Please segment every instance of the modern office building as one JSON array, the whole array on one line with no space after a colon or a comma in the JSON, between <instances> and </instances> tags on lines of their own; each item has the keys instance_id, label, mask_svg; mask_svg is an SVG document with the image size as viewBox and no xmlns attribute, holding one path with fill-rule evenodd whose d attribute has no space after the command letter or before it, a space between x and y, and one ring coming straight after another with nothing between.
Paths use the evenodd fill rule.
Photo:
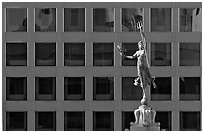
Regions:
<instances>
[{"instance_id":1,"label":"modern office building","mask_svg":"<svg viewBox=\"0 0 204 133\"><path fill-rule=\"evenodd\" d=\"M138 31L132 22L133 17L138 21L142 21L144 26L143 30L147 41L147 53L152 74L156 77L157 88L149 87L147 90L148 98L153 109L157 111L156 121L161 123L161 129L176 131L191 130L201 130L202 95L201 94L202 87L201 80L202 64L201 60L202 28L202 3L197 2L193 3L165 3L138 2L124 3L117 2L105 3L68 3L60 2L53 3L49 2L41 3L37 2L21 3L2 3L2 22L3 26L2 35L2 102L2 106L3 130L55 130L59 131L68 130L78 130L95 131L104 130L121 131L130 127L130 122L134 122L134 118L133 111L139 107L142 96L142 89L133 85L134 80L137 76L136 61L123 58L117 50L117 45L121 45L127 55L132 55L137 49L137 42L141 39Z\"/></svg>"}]
</instances>

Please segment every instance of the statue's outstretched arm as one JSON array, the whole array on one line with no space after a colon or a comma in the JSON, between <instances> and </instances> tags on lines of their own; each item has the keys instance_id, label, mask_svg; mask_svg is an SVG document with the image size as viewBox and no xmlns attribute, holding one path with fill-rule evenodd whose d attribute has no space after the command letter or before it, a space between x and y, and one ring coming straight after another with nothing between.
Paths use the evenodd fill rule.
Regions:
<instances>
[{"instance_id":1,"label":"statue's outstretched arm","mask_svg":"<svg viewBox=\"0 0 204 133\"><path fill-rule=\"evenodd\" d=\"M137 52L133 55L131 56L125 55L124 51L122 50L120 46L117 46L119 52L121 53L119 54L126 58L131 59L135 59L137 56Z\"/></svg>"}]
</instances>

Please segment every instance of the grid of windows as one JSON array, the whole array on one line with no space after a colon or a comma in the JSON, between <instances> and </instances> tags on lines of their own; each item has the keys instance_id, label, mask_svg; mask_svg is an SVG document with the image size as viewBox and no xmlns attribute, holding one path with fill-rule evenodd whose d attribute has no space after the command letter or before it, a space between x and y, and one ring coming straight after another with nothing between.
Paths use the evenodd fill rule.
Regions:
<instances>
[{"instance_id":1,"label":"grid of windows","mask_svg":"<svg viewBox=\"0 0 204 133\"><path fill-rule=\"evenodd\" d=\"M201 11L200 4L195 5L191 8L186 2L182 8L171 6L159 6L159 9L153 5L144 3L134 6L130 3L125 4L117 3L122 6L117 6L113 3L101 5L94 3L81 4L77 5L58 3L46 3L50 6L40 5L34 2L32 7L24 3L19 7L14 8L4 3L3 6L4 10L3 23L6 29L3 33L3 57L3 77L5 81L2 88L5 95L3 98L4 130L66 130L70 131L81 130L103 130L110 131L127 129L134 120L133 110L139 106L139 101L142 97L142 89L133 85L135 79L137 75L136 70L137 60L132 60L121 57L116 50L116 45L122 45L126 55L132 55L138 50L137 43L140 38L139 33L134 33L133 17L136 21L143 20L144 30L147 41L147 50L152 73L156 78L157 89L150 87L147 91L152 106L157 112L156 121L161 123L161 129L170 130L201 130L200 124L201 124L200 114L201 110L201 52ZM27 119L36 122L32 125L27 121ZM26 108L32 107L32 112ZM191 104L196 101L192 106L185 106ZM192 111L194 107L197 111ZM192 122L196 123L191 126Z\"/></svg>"}]
</instances>

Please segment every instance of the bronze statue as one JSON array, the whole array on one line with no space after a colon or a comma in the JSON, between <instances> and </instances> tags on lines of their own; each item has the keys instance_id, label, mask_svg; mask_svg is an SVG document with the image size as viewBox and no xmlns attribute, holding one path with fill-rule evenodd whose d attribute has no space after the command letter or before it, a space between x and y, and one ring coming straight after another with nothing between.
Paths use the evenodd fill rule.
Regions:
<instances>
[{"instance_id":1,"label":"bronze statue","mask_svg":"<svg viewBox=\"0 0 204 133\"><path fill-rule=\"evenodd\" d=\"M155 79L156 78L152 76L149 69L149 63L147 57L146 46L146 42L144 34L142 31L142 28L143 26L141 21L137 23L137 27L140 31L140 33L142 40L138 42L138 46L139 50L135 52L135 54L131 56L125 55L124 51L122 50L120 46L116 46L118 47L118 50L122 56L126 58L133 59L137 58L137 66L138 78L135 79L134 85L142 87L143 93L143 98L146 98L146 95L145 90L148 84L153 84L153 85L155 89L156 85L154 81ZM135 29L136 29L135 21L133 21L134 25Z\"/></svg>"}]
</instances>

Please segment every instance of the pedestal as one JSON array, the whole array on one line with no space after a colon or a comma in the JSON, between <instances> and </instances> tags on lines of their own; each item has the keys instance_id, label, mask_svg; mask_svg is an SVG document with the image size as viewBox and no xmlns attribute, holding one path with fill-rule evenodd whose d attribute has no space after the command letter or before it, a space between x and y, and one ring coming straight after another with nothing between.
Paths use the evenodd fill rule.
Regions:
<instances>
[{"instance_id":1,"label":"pedestal","mask_svg":"<svg viewBox=\"0 0 204 133\"><path fill-rule=\"evenodd\" d=\"M131 122L130 125L130 131L160 131L160 123L156 123L155 120L156 115L156 111L155 111L148 105L148 101L147 98L143 98L141 101L141 106L139 106L139 108L134 111L135 118L135 122Z\"/></svg>"}]
</instances>

